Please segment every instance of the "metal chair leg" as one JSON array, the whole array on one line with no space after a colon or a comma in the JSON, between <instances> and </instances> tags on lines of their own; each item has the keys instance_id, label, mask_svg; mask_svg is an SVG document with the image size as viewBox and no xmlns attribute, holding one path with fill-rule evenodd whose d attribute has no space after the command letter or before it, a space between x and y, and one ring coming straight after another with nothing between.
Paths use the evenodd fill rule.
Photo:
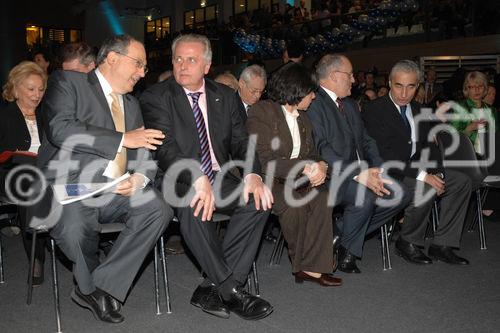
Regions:
<instances>
[{"instance_id":1,"label":"metal chair leg","mask_svg":"<svg viewBox=\"0 0 500 333\"><path fill-rule=\"evenodd\" d=\"M162 235L159 240L160 243L161 259L163 275L163 279L165 295L167 311L168 314L172 313L171 308L170 296L169 287L168 275L166 257L164 241L164 239L163 235Z\"/></svg>"},{"instance_id":2,"label":"metal chair leg","mask_svg":"<svg viewBox=\"0 0 500 333\"><path fill-rule=\"evenodd\" d=\"M3 247L2 240L2 236L0 233L0 284L2 284L5 282L4 277L4 272L3 255Z\"/></svg>"},{"instance_id":3,"label":"metal chair leg","mask_svg":"<svg viewBox=\"0 0 500 333\"><path fill-rule=\"evenodd\" d=\"M283 236L282 232L281 231L276 240L276 241L274 244L273 248L269 261L269 266L277 265L276 264L276 257L279 251L280 246Z\"/></svg>"},{"instance_id":4,"label":"metal chair leg","mask_svg":"<svg viewBox=\"0 0 500 333\"><path fill-rule=\"evenodd\" d=\"M477 188L476 193L477 207L478 225L480 241L480 248L481 250L485 250L487 249L485 236L484 225L484 221L482 213L482 207L483 199L481 195L481 190Z\"/></svg>"},{"instance_id":5,"label":"metal chair leg","mask_svg":"<svg viewBox=\"0 0 500 333\"><path fill-rule=\"evenodd\" d=\"M433 232L436 232L438 228L439 224L439 210L437 201L435 200L433 204L432 213L433 217L432 218L432 224Z\"/></svg>"},{"instance_id":6,"label":"metal chair leg","mask_svg":"<svg viewBox=\"0 0 500 333\"><path fill-rule=\"evenodd\" d=\"M384 271L392 269L391 261L390 256L389 242L388 235L387 224L385 224L380 228L381 236L382 257L383 261L383 269Z\"/></svg>"},{"instance_id":7,"label":"metal chair leg","mask_svg":"<svg viewBox=\"0 0 500 333\"><path fill-rule=\"evenodd\" d=\"M158 273L159 269L158 260L159 262L158 253L158 245L155 245L154 250L154 279L155 297L156 313L157 315L161 315L160 300L159 282L159 278Z\"/></svg>"},{"instance_id":8,"label":"metal chair leg","mask_svg":"<svg viewBox=\"0 0 500 333\"><path fill-rule=\"evenodd\" d=\"M254 286L255 295L258 296L260 296L260 290L258 278L258 275L257 268L255 260L252 265L252 269Z\"/></svg>"},{"instance_id":9,"label":"metal chair leg","mask_svg":"<svg viewBox=\"0 0 500 333\"><path fill-rule=\"evenodd\" d=\"M32 235L32 243L30 257L30 263L28 275L27 296L27 305L30 305L32 300L32 296L33 288L32 284L33 280L33 275L35 256L35 245L38 232L37 230L33 230Z\"/></svg>"},{"instance_id":10,"label":"metal chair leg","mask_svg":"<svg viewBox=\"0 0 500 333\"><path fill-rule=\"evenodd\" d=\"M58 333L62 332L61 327L60 303L59 299L58 278L56 256L56 250L54 238L50 238L51 256L52 269L53 281L53 291L55 310L57 330Z\"/></svg>"},{"instance_id":11,"label":"metal chair leg","mask_svg":"<svg viewBox=\"0 0 500 333\"><path fill-rule=\"evenodd\" d=\"M282 256L285 246L285 241L284 236L282 233L281 244L279 250L278 256L277 259L277 263L275 264L279 265L281 261Z\"/></svg>"},{"instance_id":12,"label":"metal chair leg","mask_svg":"<svg viewBox=\"0 0 500 333\"><path fill-rule=\"evenodd\" d=\"M482 212L477 209L479 204L483 205L486 199L486 197L488 193L488 188L484 188L483 193L478 197L481 199L478 199L477 191L481 192L481 189L476 190L476 212L473 218L470 222L468 228L467 226L467 231L470 232L474 231L475 227L479 222L479 217L481 216L482 218Z\"/></svg>"},{"instance_id":13,"label":"metal chair leg","mask_svg":"<svg viewBox=\"0 0 500 333\"><path fill-rule=\"evenodd\" d=\"M246 291L251 294L252 292L252 281L250 275L250 273L247 277L246 287Z\"/></svg>"}]
</instances>

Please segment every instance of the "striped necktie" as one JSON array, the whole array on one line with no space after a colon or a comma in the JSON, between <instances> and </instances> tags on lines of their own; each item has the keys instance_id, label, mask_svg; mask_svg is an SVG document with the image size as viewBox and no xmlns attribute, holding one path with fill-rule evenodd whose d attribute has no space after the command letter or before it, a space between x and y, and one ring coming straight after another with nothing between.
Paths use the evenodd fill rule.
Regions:
<instances>
[{"instance_id":1,"label":"striped necktie","mask_svg":"<svg viewBox=\"0 0 500 333\"><path fill-rule=\"evenodd\" d=\"M110 95L113 100L111 107L112 116L116 131L123 133L125 132L125 123L124 114L121 109L117 93L111 93ZM127 155L127 149L124 147L122 147L121 151L118 153L112 163L111 173L113 178L117 178L121 176L125 173L126 169Z\"/></svg>"},{"instance_id":2,"label":"striped necktie","mask_svg":"<svg viewBox=\"0 0 500 333\"><path fill-rule=\"evenodd\" d=\"M206 127L202 112L198 103L201 92L187 94L192 98L193 103L192 107L195 120L197 128L201 151L201 169L208 178L212 184L215 176L212 167L212 162L210 153L209 140L207 133Z\"/></svg>"}]
</instances>

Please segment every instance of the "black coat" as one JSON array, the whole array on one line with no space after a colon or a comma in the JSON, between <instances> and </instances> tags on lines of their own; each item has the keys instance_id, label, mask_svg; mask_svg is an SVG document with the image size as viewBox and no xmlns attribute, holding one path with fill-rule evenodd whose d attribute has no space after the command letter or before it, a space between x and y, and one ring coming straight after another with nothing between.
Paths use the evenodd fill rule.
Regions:
<instances>
[{"instance_id":1,"label":"black coat","mask_svg":"<svg viewBox=\"0 0 500 333\"><path fill-rule=\"evenodd\" d=\"M0 152L7 151L28 151L31 145L31 137L22 113L15 101L7 104L4 108L0 110L1 121L0 122ZM41 115L40 108L37 108L36 113L36 119L40 141L42 143L43 127L42 117Z\"/></svg>"},{"instance_id":2,"label":"black coat","mask_svg":"<svg viewBox=\"0 0 500 333\"><path fill-rule=\"evenodd\" d=\"M420 161L424 151L429 153L428 158L432 164L428 164L427 172L433 173L440 172L445 172L442 168L442 160L438 148L434 142L429 142L428 137L431 127L436 123L429 121L425 121L418 123L417 133L416 150L415 154L411 156L412 147L411 134L405 129L405 125L399 111L394 104L388 94L364 105L362 113L362 116L369 134L375 139L382 158L386 161L399 161L404 163L404 169L400 170L394 169L388 170L389 174L397 179L401 179L405 176L412 178L417 178L419 171L423 169L415 166L414 163ZM410 104L414 119L421 113L421 108L419 104L413 101Z\"/></svg>"}]
</instances>

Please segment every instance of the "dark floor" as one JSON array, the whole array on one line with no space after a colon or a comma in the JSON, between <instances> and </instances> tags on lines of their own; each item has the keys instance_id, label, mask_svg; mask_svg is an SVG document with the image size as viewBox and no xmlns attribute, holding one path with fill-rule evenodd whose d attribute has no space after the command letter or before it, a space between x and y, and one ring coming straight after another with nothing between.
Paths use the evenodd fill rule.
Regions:
<instances>
[{"instance_id":1,"label":"dark floor","mask_svg":"<svg viewBox=\"0 0 500 333\"><path fill-rule=\"evenodd\" d=\"M213 317L190 305L189 300L192 292L201 279L198 271L185 255L168 255L173 313L156 316L153 291L153 264L146 267L130 294L122 312L126 318L124 323L117 325L104 324L95 320L90 312L77 306L69 297L72 287L71 273L60 264L59 271L63 332L70 332L321 332L499 332L500 325L500 223L486 223L488 250L480 250L477 232L464 234L460 254L470 259L471 265L465 268L438 263L423 267L409 264L392 254L393 270L383 272L379 240L375 237L367 241L364 258L359 265L363 273L358 275L336 274L344 279L343 287L325 288L309 283L295 284L290 273L290 266L285 253L280 266L268 267L267 263L272 247L270 243L264 243L258 261L261 295L274 305L275 310L269 317L259 321L245 321L234 315L228 320ZM46 283L35 289L32 306L25 305L25 289L27 273L27 261L21 245L21 240L18 236L13 238L3 237L6 277L6 282L0 286L0 332L55 332L55 326L48 261L46 267Z\"/></svg>"}]
</instances>

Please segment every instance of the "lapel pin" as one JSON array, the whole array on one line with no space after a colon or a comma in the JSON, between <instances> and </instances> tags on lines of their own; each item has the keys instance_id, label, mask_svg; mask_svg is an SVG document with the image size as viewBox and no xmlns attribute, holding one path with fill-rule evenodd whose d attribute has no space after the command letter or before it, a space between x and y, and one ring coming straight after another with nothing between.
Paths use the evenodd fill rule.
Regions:
<instances>
[{"instance_id":1,"label":"lapel pin","mask_svg":"<svg viewBox=\"0 0 500 333\"><path fill-rule=\"evenodd\" d=\"M215 102L219 102L219 100L221 99L217 98L216 97Z\"/></svg>"}]
</instances>

